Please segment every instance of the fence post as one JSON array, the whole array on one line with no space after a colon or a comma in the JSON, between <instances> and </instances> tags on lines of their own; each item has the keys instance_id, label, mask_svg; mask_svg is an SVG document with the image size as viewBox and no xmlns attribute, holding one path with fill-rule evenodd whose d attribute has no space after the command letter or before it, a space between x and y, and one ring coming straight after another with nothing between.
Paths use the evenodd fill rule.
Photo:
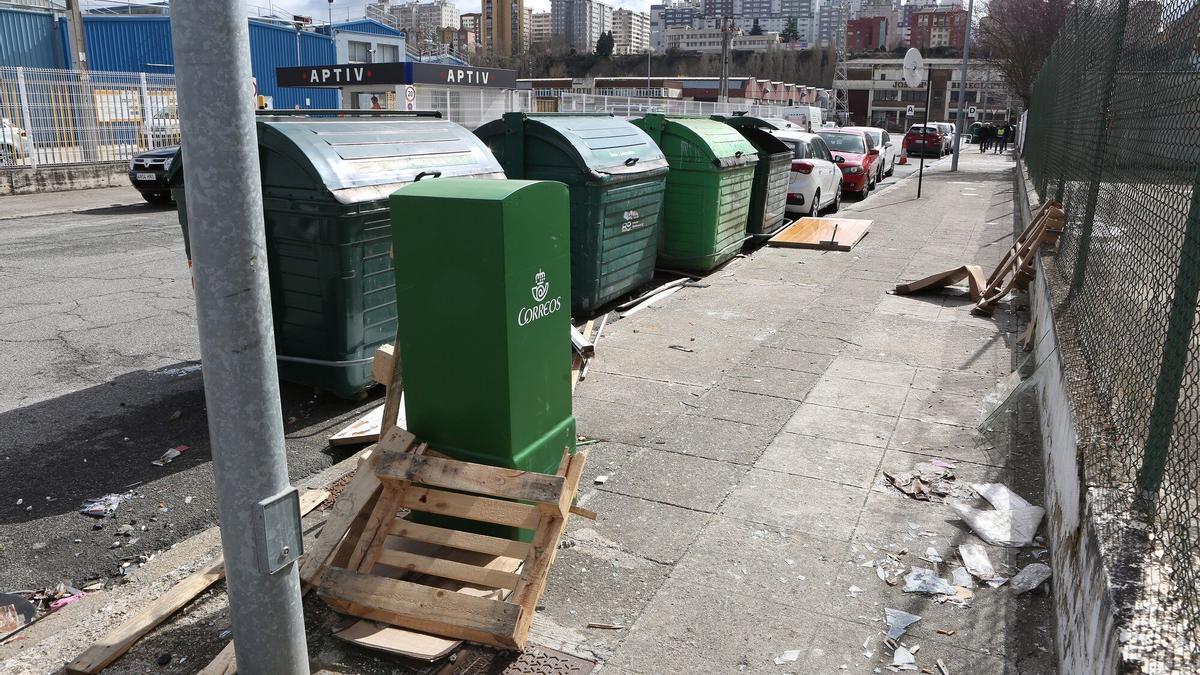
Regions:
<instances>
[{"instance_id":1,"label":"fence post","mask_svg":"<svg viewBox=\"0 0 1200 675\"><path fill-rule=\"evenodd\" d=\"M23 124L26 131L29 142L29 162L32 169L37 169L37 156L35 138L30 111L25 78L23 67L16 67L19 98L22 111ZM14 164L17 158L13 156Z\"/></svg>"},{"instance_id":2,"label":"fence post","mask_svg":"<svg viewBox=\"0 0 1200 675\"><path fill-rule=\"evenodd\" d=\"M1167 325L1161 364L1148 423L1148 432L1143 452L1142 464L1138 474L1138 486L1143 498L1151 497L1161 484L1169 454L1169 447L1178 411L1179 397L1186 371L1189 348L1196 321L1197 305L1200 300L1200 170L1193 176L1193 189L1189 211L1186 222Z\"/></svg>"},{"instance_id":3,"label":"fence post","mask_svg":"<svg viewBox=\"0 0 1200 675\"><path fill-rule=\"evenodd\" d=\"M1092 229L1099 189L1104 173L1104 163L1108 142L1111 106L1127 20L1129 0L1119 0L1115 21L1116 25L1110 29L1110 42L1105 74L1105 84L1099 111L1100 129L1096 140L1094 158L1087 166L1099 168L1089 186L1085 210L1082 220L1078 221L1080 229L1079 240L1072 280L1067 301L1069 305L1079 291L1084 281L1086 267L1090 252Z\"/></svg>"},{"instance_id":4,"label":"fence post","mask_svg":"<svg viewBox=\"0 0 1200 675\"><path fill-rule=\"evenodd\" d=\"M148 149L154 149L154 139L152 138L150 124L150 111L146 72L139 73L140 79L140 99L142 135L146 140L146 145Z\"/></svg>"}]
</instances>

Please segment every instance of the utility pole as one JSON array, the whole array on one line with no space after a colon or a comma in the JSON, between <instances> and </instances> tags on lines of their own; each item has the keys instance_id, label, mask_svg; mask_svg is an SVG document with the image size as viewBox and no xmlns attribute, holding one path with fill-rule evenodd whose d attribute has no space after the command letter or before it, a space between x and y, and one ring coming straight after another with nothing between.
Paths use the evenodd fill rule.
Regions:
<instances>
[{"instance_id":1,"label":"utility pole","mask_svg":"<svg viewBox=\"0 0 1200 675\"><path fill-rule=\"evenodd\" d=\"M69 38L71 42L70 57L72 69L78 72L79 92L75 98L82 129L82 138L76 140L82 151L82 160L89 162L97 161L99 143L98 124L95 113L94 95L90 81L90 75L88 71L86 34L79 0L67 0L67 16L69 28ZM78 101L85 101L85 105L79 105Z\"/></svg>"},{"instance_id":2,"label":"utility pole","mask_svg":"<svg viewBox=\"0 0 1200 675\"><path fill-rule=\"evenodd\" d=\"M729 67L730 51L732 35L731 28L731 18L727 16L722 18L722 30L721 57L719 91L718 101L722 103L728 103L728 89Z\"/></svg>"},{"instance_id":3,"label":"utility pole","mask_svg":"<svg viewBox=\"0 0 1200 675\"><path fill-rule=\"evenodd\" d=\"M967 20L964 37L963 50L963 57L960 76L960 81L956 119L956 126L951 171L956 172L958 168L961 140L964 124L964 110L966 98L969 61L969 50L972 30L973 0L968 0Z\"/></svg>"},{"instance_id":4,"label":"utility pole","mask_svg":"<svg viewBox=\"0 0 1200 675\"><path fill-rule=\"evenodd\" d=\"M848 80L846 35L849 10L849 4L844 0L830 0L837 5L837 25L834 36L835 52L834 91L834 117L840 125L849 123L848 92L844 85L838 86L837 81L845 82Z\"/></svg>"},{"instance_id":5,"label":"utility pole","mask_svg":"<svg viewBox=\"0 0 1200 675\"><path fill-rule=\"evenodd\" d=\"M308 675L309 670L297 564L302 548L295 538L300 528L297 493L288 480L269 288L261 184L251 86L247 20L241 0L190 0L173 4L171 14L186 193L200 345L218 511L238 669L245 673Z\"/></svg>"},{"instance_id":6,"label":"utility pole","mask_svg":"<svg viewBox=\"0 0 1200 675\"><path fill-rule=\"evenodd\" d=\"M80 5L80 0L66 0L67 6L67 16L71 43L70 57L72 69L80 72L88 70L87 57L87 45Z\"/></svg>"}]
</instances>

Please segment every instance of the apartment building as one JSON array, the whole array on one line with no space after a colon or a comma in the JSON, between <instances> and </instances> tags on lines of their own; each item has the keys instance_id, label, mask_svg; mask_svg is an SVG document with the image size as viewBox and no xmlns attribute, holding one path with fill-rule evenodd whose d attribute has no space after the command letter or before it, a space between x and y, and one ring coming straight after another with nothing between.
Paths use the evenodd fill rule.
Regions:
<instances>
[{"instance_id":1,"label":"apartment building","mask_svg":"<svg viewBox=\"0 0 1200 675\"><path fill-rule=\"evenodd\" d=\"M395 20L399 29L410 35L435 35L440 33L440 29L447 27L455 29L460 28L458 8L448 0L434 0L430 2L410 2L389 6L388 11Z\"/></svg>"},{"instance_id":2,"label":"apartment building","mask_svg":"<svg viewBox=\"0 0 1200 675\"><path fill-rule=\"evenodd\" d=\"M649 14L626 9L618 9L613 12L613 20L614 54L624 55L645 53L649 47L650 28L649 23Z\"/></svg>"},{"instance_id":3,"label":"apartment building","mask_svg":"<svg viewBox=\"0 0 1200 675\"><path fill-rule=\"evenodd\" d=\"M670 0L661 4L651 4L650 9L650 49L655 52L661 52L666 50L665 30L672 27L697 27L696 21L703 16L703 6L701 0Z\"/></svg>"},{"instance_id":4,"label":"apartment building","mask_svg":"<svg viewBox=\"0 0 1200 675\"><path fill-rule=\"evenodd\" d=\"M965 42L965 35L968 18L968 13L960 7L951 6L939 7L913 13L909 30L910 45L919 49L942 47L961 49Z\"/></svg>"},{"instance_id":5,"label":"apartment building","mask_svg":"<svg viewBox=\"0 0 1200 675\"><path fill-rule=\"evenodd\" d=\"M667 48L685 51L720 53L722 49L722 31L718 28L700 28L672 27L665 32ZM738 29L731 38L731 49L739 51L766 51L780 46L778 32L765 32L761 35L751 35Z\"/></svg>"},{"instance_id":6,"label":"apartment building","mask_svg":"<svg viewBox=\"0 0 1200 675\"><path fill-rule=\"evenodd\" d=\"M581 52L589 52L593 51L600 36L613 29L613 11L611 6L597 0L551 0L551 23L554 36L563 40L567 46Z\"/></svg>"},{"instance_id":7,"label":"apartment building","mask_svg":"<svg viewBox=\"0 0 1200 675\"><path fill-rule=\"evenodd\" d=\"M551 17L551 12L533 12L530 18L530 36L531 44L535 45L548 46L551 44L553 35Z\"/></svg>"},{"instance_id":8,"label":"apartment building","mask_svg":"<svg viewBox=\"0 0 1200 675\"><path fill-rule=\"evenodd\" d=\"M521 54L528 44L528 29L524 4L524 0L482 0L479 35L481 46L485 54L497 56L512 56Z\"/></svg>"}]
</instances>

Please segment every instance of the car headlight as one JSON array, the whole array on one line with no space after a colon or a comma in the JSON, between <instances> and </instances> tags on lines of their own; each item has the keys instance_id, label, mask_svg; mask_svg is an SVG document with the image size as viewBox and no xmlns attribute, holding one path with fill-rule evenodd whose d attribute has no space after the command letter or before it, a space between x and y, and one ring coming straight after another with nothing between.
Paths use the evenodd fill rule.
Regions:
<instances>
[{"instance_id":1,"label":"car headlight","mask_svg":"<svg viewBox=\"0 0 1200 675\"><path fill-rule=\"evenodd\" d=\"M852 166L844 168L844 173L855 174L859 174L863 173L863 168L860 166Z\"/></svg>"},{"instance_id":2,"label":"car headlight","mask_svg":"<svg viewBox=\"0 0 1200 675\"><path fill-rule=\"evenodd\" d=\"M129 171L133 171L135 167L134 159L131 158L129 162Z\"/></svg>"}]
</instances>

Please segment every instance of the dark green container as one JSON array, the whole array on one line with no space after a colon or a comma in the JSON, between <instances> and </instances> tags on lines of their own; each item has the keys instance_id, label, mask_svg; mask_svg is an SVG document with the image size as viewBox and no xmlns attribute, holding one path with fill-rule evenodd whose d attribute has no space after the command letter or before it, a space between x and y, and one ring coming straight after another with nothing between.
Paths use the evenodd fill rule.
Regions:
<instances>
[{"instance_id":1,"label":"dark green container","mask_svg":"<svg viewBox=\"0 0 1200 675\"><path fill-rule=\"evenodd\" d=\"M706 272L736 256L744 241L758 152L739 132L730 126L705 117L668 117L654 112L631 122L647 133L663 151L669 163L662 233L659 243L658 265L665 268Z\"/></svg>"},{"instance_id":2,"label":"dark green container","mask_svg":"<svg viewBox=\"0 0 1200 675\"><path fill-rule=\"evenodd\" d=\"M790 124L783 120L772 120L740 115L729 116L713 115L713 119L734 127L757 149L758 162L755 166L754 185L746 228L747 234L755 236L769 236L775 234L786 224L785 215L788 187L790 183L792 152L788 146L769 132L782 127L778 124Z\"/></svg>"},{"instance_id":3,"label":"dark green container","mask_svg":"<svg viewBox=\"0 0 1200 675\"><path fill-rule=\"evenodd\" d=\"M604 304L643 285L653 277L668 164L662 152L645 133L628 122L610 115L530 114L516 112L477 128L474 132L491 148L510 179L554 180L568 185L570 196L571 232L571 287L572 309L578 314L587 314Z\"/></svg>"},{"instance_id":4,"label":"dark green container","mask_svg":"<svg viewBox=\"0 0 1200 675\"><path fill-rule=\"evenodd\" d=\"M259 117L257 122L268 262L279 378L352 399L373 385L370 368L376 347L394 341L397 324L392 257L391 221L388 196L402 185L425 179L456 176L503 179L503 171L487 147L466 129L433 113L406 114L364 117L312 117L285 114ZM172 188L186 242L187 219L180 160L172 170Z\"/></svg>"}]
</instances>

